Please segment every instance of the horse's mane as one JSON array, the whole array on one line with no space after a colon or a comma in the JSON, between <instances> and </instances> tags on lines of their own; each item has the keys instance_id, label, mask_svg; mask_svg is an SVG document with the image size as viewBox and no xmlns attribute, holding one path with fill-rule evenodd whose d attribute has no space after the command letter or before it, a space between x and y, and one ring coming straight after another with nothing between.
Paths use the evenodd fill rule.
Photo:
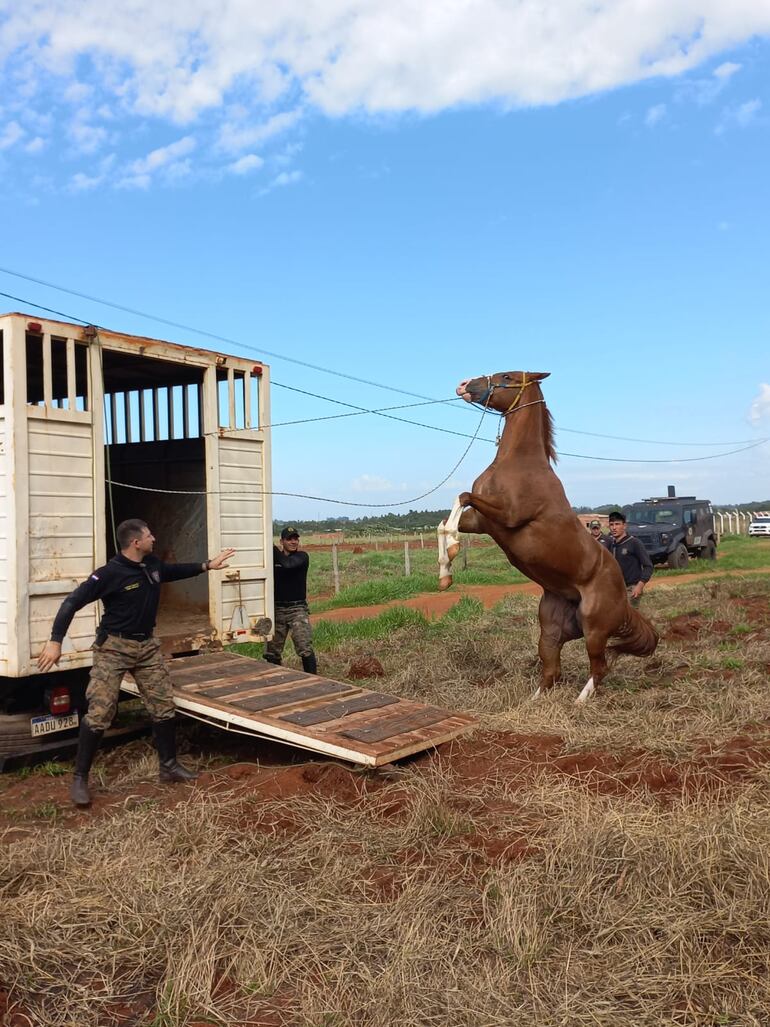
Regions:
<instances>
[{"instance_id":1,"label":"horse's mane","mask_svg":"<svg viewBox=\"0 0 770 1027\"><path fill-rule=\"evenodd\" d=\"M553 464L557 463L557 456L554 441L554 425L553 418L550 411L545 403L543 403L543 430L545 450L549 460Z\"/></svg>"}]
</instances>

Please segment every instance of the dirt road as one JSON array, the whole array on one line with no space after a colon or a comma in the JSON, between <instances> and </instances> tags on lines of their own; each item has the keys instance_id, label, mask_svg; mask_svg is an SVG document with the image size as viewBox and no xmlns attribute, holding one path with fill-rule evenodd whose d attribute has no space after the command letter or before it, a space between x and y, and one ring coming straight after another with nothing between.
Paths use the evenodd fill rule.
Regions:
<instances>
[{"instance_id":1,"label":"dirt road","mask_svg":"<svg viewBox=\"0 0 770 1027\"><path fill-rule=\"evenodd\" d=\"M310 621L317 622L322 620L344 622L376 616L389 608L401 606L417 610L430 618L441 617L466 595L480 600L487 610L508 596L516 594L539 595L543 592L540 586L532 582L504 585L458 585L443 593L423 593L406 600L394 600L386 603L359 607L346 607L313 614ZM761 568L750 572L728 571L716 571L706 574L687 574L661 578L653 577L648 586L649 589L677 587L702 581L728 577L739 579L759 574L770 574L770 568Z\"/></svg>"}]
</instances>

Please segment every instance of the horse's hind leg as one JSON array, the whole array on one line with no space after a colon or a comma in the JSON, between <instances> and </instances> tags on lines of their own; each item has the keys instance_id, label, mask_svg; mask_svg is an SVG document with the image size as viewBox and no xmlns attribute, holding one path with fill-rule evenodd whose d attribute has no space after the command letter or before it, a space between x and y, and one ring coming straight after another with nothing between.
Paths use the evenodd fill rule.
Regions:
<instances>
[{"instance_id":1,"label":"horse's hind leg","mask_svg":"<svg viewBox=\"0 0 770 1027\"><path fill-rule=\"evenodd\" d=\"M541 681L532 698L536 699L549 690L559 678L561 673L560 653L564 643L580 637L582 632L578 617L577 606L560 596L546 591L541 598L538 610L538 616L540 624L540 636L538 646L538 651L541 663Z\"/></svg>"},{"instance_id":2,"label":"horse's hind leg","mask_svg":"<svg viewBox=\"0 0 770 1027\"><path fill-rule=\"evenodd\" d=\"M451 572L451 566L460 549L459 531L467 533L475 533L483 531L479 524L478 516L474 510L464 510L458 497L455 502L448 518L438 526L439 591L444 591L451 586L453 579Z\"/></svg>"},{"instance_id":3,"label":"horse's hind leg","mask_svg":"<svg viewBox=\"0 0 770 1027\"><path fill-rule=\"evenodd\" d=\"M606 653L607 636L602 632L588 632L586 636L586 646L589 658L591 674L586 684L576 699L576 703L581 705L588 701L600 685L607 673L608 669Z\"/></svg>"}]
</instances>

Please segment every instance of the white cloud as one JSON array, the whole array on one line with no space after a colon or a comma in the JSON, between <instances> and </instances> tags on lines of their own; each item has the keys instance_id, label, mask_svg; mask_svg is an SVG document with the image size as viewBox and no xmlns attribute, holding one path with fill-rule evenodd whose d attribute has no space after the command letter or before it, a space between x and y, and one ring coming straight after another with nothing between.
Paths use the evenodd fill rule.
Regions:
<instances>
[{"instance_id":1,"label":"white cloud","mask_svg":"<svg viewBox=\"0 0 770 1027\"><path fill-rule=\"evenodd\" d=\"M753 424L758 426L761 421L766 418L770 418L770 384L766 383L761 383L759 393L752 403L749 412L749 421Z\"/></svg>"},{"instance_id":2,"label":"white cloud","mask_svg":"<svg viewBox=\"0 0 770 1027\"><path fill-rule=\"evenodd\" d=\"M256 154L247 154L229 165L228 170L235 174L242 175L258 169L264 164L264 160Z\"/></svg>"},{"instance_id":3,"label":"white cloud","mask_svg":"<svg viewBox=\"0 0 770 1027\"><path fill-rule=\"evenodd\" d=\"M91 154L101 147L107 141L107 132L103 127L91 124L88 119L90 115L88 111L82 110L75 117L70 127L70 133L78 149L85 154Z\"/></svg>"},{"instance_id":4,"label":"white cloud","mask_svg":"<svg viewBox=\"0 0 770 1027\"><path fill-rule=\"evenodd\" d=\"M0 133L0 150L11 149L24 135L24 129L20 126L18 122L14 120L7 123Z\"/></svg>"},{"instance_id":5,"label":"white cloud","mask_svg":"<svg viewBox=\"0 0 770 1027\"><path fill-rule=\"evenodd\" d=\"M164 147L157 148L142 158L133 162L130 168L131 175L137 178L142 179L167 165L175 163L177 159L190 153L195 149L196 143L194 138L188 135Z\"/></svg>"},{"instance_id":6,"label":"white cloud","mask_svg":"<svg viewBox=\"0 0 770 1027\"><path fill-rule=\"evenodd\" d=\"M715 69L713 73L716 78L723 80L731 78L742 66L733 62L724 62Z\"/></svg>"},{"instance_id":7,"label":"white cloud","mask_svg":"<svg viewBox=\"0 0 770 1027\"><path fill-rule=\"evenodd\" d=\"M24 148L26 152L33 154L40 153L44 148L47 142L41 136L37 136L25 144Z\"/></svg>"},{"instance_id":8,"label":"white cloud","mask_svg":"<svg viewBox=\"0 0 770 1027\"><path fill-rule=\"evenodd\" d=\"M724 50L770 30L770 4L765 0L644 0L620 0L592 5L582 0L560 0L558 10L540 0L456 0L452 3L416 3L412 0L328 0L320 5L291 0L278 5L246 4L239 0L168 1L136 0L131 4L110 0L31 0L6 10L0 42L1 54L23 53L33 71L76 79L75 71L85 58L114 104L139 114L190 122L202 111L221 108L237 94L253 111L293 94L333 115L359 110L374 112L414 110L431 112L462 104L498 101L510 105L550 104L661 76L678 76ZM720 65L722 78L732 74L730 62Z\"/></svg>"},{"instance_id":9,"label":"white cloud","mask_svg":"<svg viewBox=\"0 0 770 1027\"><path fill-rule=\"evenodd\" d=\"M649 108L645 117L645 124L649 127L653 127L659 123L666 115L666 105L661 103Z\"/></svg>"},{"instance_id":10,"label":"white cloud","mask_svg":"<svg viewBox=\"0 0 770 1027\"><path fill-rule=\"evenodd\" d=\"M762 107L762 102L757 97L744 103L738 107L735 113L735 121L742 127L747 127L755 118Z\"/></svg>"},{"instance_id":11,"label":"white cloud","mask_svg":"<svg viewBox=\"0 0 770 1027\"><path fill-rule=\"evenodd\" d=\"M396 487L392 482L380 476L375 475L363 474L351 482L350 487L350 491L356 493L364 492L368 493L375 492L388 492L393 491Z\"/></svg>"},{"instance_id":12,"label":"white cloud","mask_svg":"<svg viewBox=\"0 0 770 1027\"><path fill-rule=\"evenodd\" d=\"M118 188L133 189L148 189L151 183L151 176L147 174L142 174L138 175L128 175L118 180L117 184Z\"/></svg>"},{"instance_id":13,"label":"white cloud","mask_svg":"<svg viewBox=\"0 0 770 1027\"><path fill-rule=\"evenodd\" d=\"M0 0L0 61L12 70L0 81L5 103L24 104L17 130L49 139L57 126L81 153L92 154L120 139L124 148L137 138L136 123L153 119L155 129L196 122L197 149L190 128L183 139L126 163L119 185L145 189L158 177L167 182L193 173L190 153L210 169L223 154L222 169L239 175L256 169L253 159L240 165L237 157L256 157L270 140L286 135L313 109L331 116L411 112L432 113L460 106L494 103L506 107L549 105L651 79L678 78L681 91L709 103L741 68L728 59L688 83L683 74L754 37L770 34L770 0L602 0L559 0L558 6L533 0L450 0L421 4L413 0L325 0L321 3L287 0L271 6L236 0L133 0L129 5L117 0L28 0L22 5ZM743 127L756 118L759 101L749 101L723 120ZM647 111L646 124L652 128L667 114L661 103ZM297 182L300 173L287 170L271 187ZM6 125L0 144L10 147L15 141ZM35 123L51 117L52 132Z\"/></svg>"},{"instance_id":14,"label":"white cloud","mask_svg":"<svg viewBox=\"0 0 770 1027\"><path fill-rule=\"evenodd\" d=\"M260 123L246 124L243 120L227 121L222 125L219 133L218 144L223 151L235 153L259 144L287 130L297 122L302 114L298 109L279 113Z\"/></svg>"},{"instance_id":15,"label":"white cloud","mask_svg":"<svg viewBox=\"0 0 770 1027\"><path fill-rule=\"evenodd\" d=\"M285 187L299 182L303 177L303 173L297 169L292 171L283 171L273 178L269 185L259 191L258 195L263 196L275 189Z\"/></svg>"},{"instance_id":16,"label":"white cloud","mask_svg":"<svg viewBox=\"0 0 770 1027\"><path fill-rule=\"evenodd\" d=\"M733 108L725 108L715 130L717 136L723 133L730 127L736 125L741 128L747 128L755 122L763 104L759 98L755 98Z\"/></svg>"},{"instance_id":17,"label":"white cloud","mask_svg":"<svg viewBox=\"0 0 770 1027\"><path fill-rule=\"evenodd\" d=\"M87 191L94 188L100 184L102 180L102 176L89 176L83 173L77 173L70 179L70 187L72 191L78 192Z\"/></svg>"},{"instance_id":18,"label":"white cloud","mask_svg":"<svg viewBox=\"0 0 770 1027\"><path fill-rule=\"evenodd\" d=\"M276 187L281 187L296 183L302 179L302 172L298 170L296 170L289 172L280 172L273 181L272 185Z\"/></svg>"}]
</instances>

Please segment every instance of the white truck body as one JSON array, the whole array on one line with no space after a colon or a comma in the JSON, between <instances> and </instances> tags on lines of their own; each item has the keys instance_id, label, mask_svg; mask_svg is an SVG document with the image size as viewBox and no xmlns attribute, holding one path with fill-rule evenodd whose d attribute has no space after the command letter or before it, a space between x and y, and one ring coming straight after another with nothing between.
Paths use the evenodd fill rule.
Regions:
<instances>
[{"instance_id":1,"label":"white truck body","mask_svg":"<svg viewBox=\"0 0 770 1027\"><path fill-rule=\"evenodd\" d=\"M36 673L35 661L50 633L52 621L65 595L115 553L114 525L131 516L146 520L157 538L155 555L172 563L202 560L231 545L237 551L228 569L164 586L157 631L167 652L191 652L237 641L263 641L271 634L273 621L272 554L269 370L266 365L220 353L15 313L0 316L2 382L0 392L0 679L24 679ZM59 666L63 670L88 667L101 605L93 604L75 615Z\"/></svg>"}]
</instances>

